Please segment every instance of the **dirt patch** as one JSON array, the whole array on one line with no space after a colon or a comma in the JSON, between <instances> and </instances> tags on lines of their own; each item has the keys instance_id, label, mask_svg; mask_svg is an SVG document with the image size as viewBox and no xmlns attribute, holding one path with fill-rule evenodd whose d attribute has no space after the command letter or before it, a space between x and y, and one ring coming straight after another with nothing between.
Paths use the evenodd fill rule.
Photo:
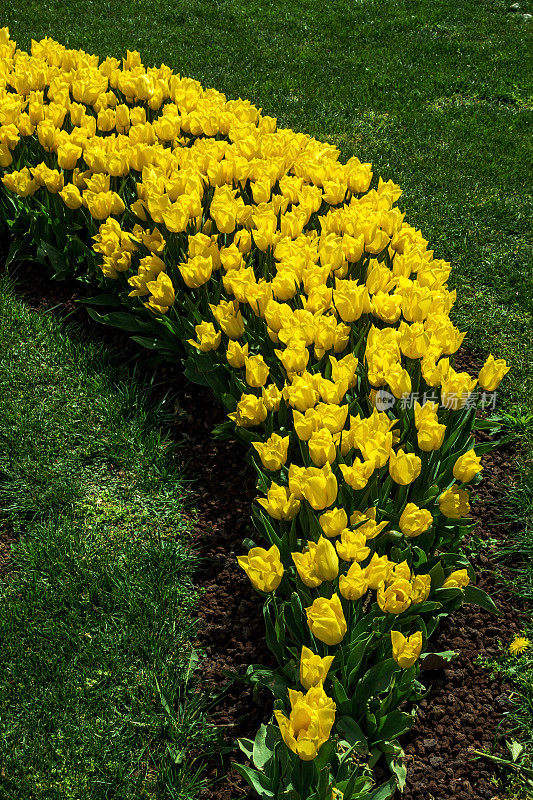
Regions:
<instances>
[{"instance_id":1,"label":"dirt patch","mask_svg":"<svg viewBox=\"0 0 533 800\"><path fill-rule=\"evenodd\" d=\"M501 502L513 473L514 454L509 448L484 456L485 476L479 487L473 509L479 523L472 540L476 545L475 565L479 585L491 593L503 615L497 618L468 605L447 620L432 641L433 650L457 650L458 656L445 671L422 674L422 680L431 692L422 703L414 728L402 740L407 759L408 774L404 800L491 800L496 797L494 764L486 760L472 761L471 750L491 747L503 725L511 687L475 664L478 655L495 656L500 650L499 642L508 643L514 633L521 631L527 614L492 567L496 547L506 543L513 528L501 515ZM239 444L211 439L211 428L225 417L206 389L185 383L178 367L166 364L156 371L161 390L177 391L177 406L173 433L184 445L179 454L194 479L194 504L198 509L194 545L203 562L197 581L205 590L199 608L200 619L199 642L207 655L202 667L202 680L218 691L227 682L226 671L243 671L251 663L272 664L272 656L266 647L260 599L251 590L248 580L236 564L236 556L243 551L242 540L251 533L250 510L255 494L255 476ZM138 350L125 335L90 321L76 300L87 293L74 283L50 283L40 266L30 265L17 273L18 290L33 308L72 318L99 341L118 345L129 355ZM224 728L229 743L239 736L254 736L259 724L270 716L273 702L265 692L254 697L250 689L236 682L213 713L213 720ZM240 759L239 753L211 763L208 775L215 783L206 794L206 800L254 800L257 796L230 767L231 760ZM483 354L466 351L461 354L457 368L475 374L483 363Z\"/></svg>"},{"instance_id":2,"label":"dirt patch","mask_svg":"<svg viewBox=\"0 0 533 800\"><path fill-rule=\"evenodd\" d=\"M501 516L501 500L513 470L513 450L501 449L487 455L482 460L485 468L484 477L473 505L474 517L480 521L475 531L477 555L473 560L479 586L490 593L502 614L497 618L469 604L445 621L432 641L433 650L455 650L459 655L446 670L436 673L422 673L422 682L431 690L428 698L422 701L415 725L403 741L407 759L408 774L404 800L492 800L498 797L494 781L496 769L487 759L475 760L472 750L499 749L499 735L505 733L505 714L508 710L511 686L499 678L491 678L489 672L475 662L479 656L491 657L501 652L500 643L508 644L515 634L521 632L530 614L511 592L504 588L503 574L499 576L491 569L496 549L507 541L512 531L512 525Z\"/></svg>"},{"instance_id":3,"label":"dirt patch","mask_svg":"<svg viewBox=\"0 0 533 800\"><path fill-rule=\"evenodd\" d=\"M0 529L0 580L10 573L12 569L11 548L17 537L9 530Z\"/></svg>"}]
</instances>

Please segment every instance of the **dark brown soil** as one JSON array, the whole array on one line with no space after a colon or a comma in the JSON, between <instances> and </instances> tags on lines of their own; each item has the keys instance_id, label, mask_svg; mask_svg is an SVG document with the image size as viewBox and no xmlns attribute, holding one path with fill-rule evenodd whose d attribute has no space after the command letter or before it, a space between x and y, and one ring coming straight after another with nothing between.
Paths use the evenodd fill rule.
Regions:
<instances>
[{"instance_id":1,"label":"dark brown soil","mask_svg":"<svg viewBox=\"0 0 533 800\"><path fill-rule=\"evenodd\" d=\"M16 536L11 531L0 529L0 579L3 579L11 570L11 546L16 540Z\"/></svg>"},{"instance_id":2,"label":"dark brown soil","mask_svg":"<svg viewBox=\"0 0 533 800\"><path fill-rule=\"evenodd\" d=\"M404 800L496 800L495 766L486 759L474 760L470 751L493 746L508 708L510 687L475 663L478 656L491 656L500 652L500 642L508 643L515 632L521 631L527 614L492 567L492 553L509 537L511 526L501 515L500 503L513 475L513 453L509 449L494 452L484 458L485 472L473 510L479 522L475 535L482 543L474 561L480 586L491 593L503 615L497 618L468 605L443 624L433 642L434 651L455 649L459 655L444 671L423 673L422 679L431 691L427 699L423 701L413 730L402 739L409 768ZM242 671L251 663L272 664L272 658L266 647L260 600L251 592L248 580L237 566L236 555L243 551L242 540L251 533L250 508L255 495L253 470L246 463L243 450L237 443L213 441L210 430L224 416L206 390L184 383L178 367L161 366L157 379L178 393L174 434L187 445L179 451L194 478L193 505L197 508L194 547L203 560L198 582L205 590L200 605L199 643L207 655L202 667L202 678L211 689L220 690L227 681L225 671ZM40 267L29 266L18 272L18 291L24 295L31 307L63 316L67 313L100 341L119 345L129 356L137 349L119 332L103 328L87 319L85 310L74 301L85 293L72 283L55 284L46 279ZM213 713L213 720L224 728L229 742L240 736L254 736L259 724L270 716L272 704L264 693L255 698L244 684L236 682ZM231 759L240 759L239 753L211 763L208 778L218 781L206 794L206 800L252 800L257 797L230 767ZM474 374L484 360L477 354L466 351L459 366Z\"/></svg>"}]
</instances>

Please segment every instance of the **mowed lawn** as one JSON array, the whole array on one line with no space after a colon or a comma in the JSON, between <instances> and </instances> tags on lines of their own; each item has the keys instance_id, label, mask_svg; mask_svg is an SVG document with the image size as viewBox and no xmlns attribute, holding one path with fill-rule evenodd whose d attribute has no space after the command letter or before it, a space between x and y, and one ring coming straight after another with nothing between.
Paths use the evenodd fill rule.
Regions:
<instances>
[{"instance_id":1,"label":"mowed lawn","mask_svg":"<svg viewBox=\"0 0 533 800\"><path fill-rule=\"evenodd\" d=\"M195 593L191 578L196 565L189 550L190 524L185 513L186 486L172 459L174 446L159 430L166 411L152 399L148 387L120 365L120 352L110 356L49 316L29 311L0 278L0 536L14 539L0 583L0 797L4 800L141 799L195 800L201 791L203 756L214 740L213 730L204 722L203 707L194 687Z\"/></svg>"}]
</instances>

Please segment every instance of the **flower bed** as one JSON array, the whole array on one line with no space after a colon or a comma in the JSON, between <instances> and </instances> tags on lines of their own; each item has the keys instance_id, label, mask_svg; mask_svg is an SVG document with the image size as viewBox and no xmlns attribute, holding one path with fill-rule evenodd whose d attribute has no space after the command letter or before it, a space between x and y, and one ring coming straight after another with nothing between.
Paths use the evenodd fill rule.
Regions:
<instances>
[{"instance_id":1,"label":"flower bed","mask_svg":"<svg viewBox=\"0 0 533 800\"><path fill-rule=\"evenodd\" d=\"M3 172L0 214L18 235L11 256L29 237L57 279L72 276L102 286L90 314L129 332L136 342L172 359L185 359L186 378L210 388L229 414L215 435L237 437L247 446L260 494L253 516L257 541L248 538L239 563L264 599L266 639L280 667L250 666L244 680L269 688L277 699L273 722L260 728L255 740L239 741L252 766L236 766L262 797L313 800L389 798L406 779L398 737L410 727L423 688L417 677L438 621L467 601L495 611L492 601L474 583L474 573L460 546L473 524L469 516L469 492L480 477L480 456L489 446L474 446L473 430L478 404L488 402L508 368L490 356L477 378L454 370L452 360L464 337L449 319L456 294L446 287L451 265L438 258L395 205L402 192L392 181L375 180L371 166L353 158L342 165L337 148L285 129L245 100L233 100L162 67L145 69L138 53L102 60L47 39L32 43L31 55L17 49L6 28L0 31L0 166Z\"/></svg>"}]
</instances>

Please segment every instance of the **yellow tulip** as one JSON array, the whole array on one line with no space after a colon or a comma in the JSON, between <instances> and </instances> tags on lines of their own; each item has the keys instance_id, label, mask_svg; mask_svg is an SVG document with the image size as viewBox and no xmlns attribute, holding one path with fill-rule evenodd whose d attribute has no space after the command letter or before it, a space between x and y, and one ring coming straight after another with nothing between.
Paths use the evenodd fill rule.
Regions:
<instances>
[{"instance_id":1,"label":"yellow tulip","mask_svg":"<svg viewBox=\"0 0 533 800\"><path fill-rule=\"evenodd\" d=\"M281 403L282 395L282 391L278 389L274 382L262 388L262 400L267 411L278 411Z\"/></svg>"},{"instance_id":2,"label":"yellow tulip","mask_svg":"<svg viewBox=\"0 0 533 800\"><path fill-rule=\"evenodd\" d=\"M348 524L348 518L345 510L341 508L334 508L322 514L319 518L319 523L325 535L329 538L333 538L340 535L347 526Z\"/></svg>"},{"instance_id":3,"label":"yellow tulip","mask_svg":"<svg viewBox=\"0 0 533 800\"><path fill-rule=\"evenodd\" d=\"M290 491L288 487L279 485L272 483L266 498L258 498L257 502L265 508L269 515L275 519L289 521L293 519L299 511L300 507L300 502Z\"/></svg>"},{"instance_id":4,"label":"yellow tulip","mask_svg":"<svg viewBox=\"0 0 533 800\"><path fill-rule=\"evenodd\" d=\"M312 761L317 755L320 748L329 738L335 717L336 705L325 693L321 685L310 688L306 694L290 689L288 690L291 709L288 719L280 710L275 710L274 714L278 723L282 737L287 747L304 761Z\"/></svg>"},{"instance_id":5,"label":"yellow tulip","mask_svg":"<svg viewBox=\"0 0 533 800\"><path fill-rule=\"evenodd\" d=\"M261 355L257 355L253 356L250 356L245 359L245 365L246 371L245 375L246 383L253 388L260 388L264 386L267 381L270 372L269 368Z\"/></svg>"},{"instance_id":6,"label":"yellow tulip","mask_svg":"<svg viewBox=\"0 0 533 800\"><path fill-rule=\"evenodd\" d=\"M162 314L166 313L175 301L175 294L171 279L165 272L161 272L155 281L149 281L146 285L148 290L152 295L149 299L147 306L158 311Z\"/></svg>"},{"instance_id":7,"label":"yellow tulip","mask_svg":"<svg viewBox=\"0 0 533 800\"><path fill-rule=\"evenodd\" d=\"M247 394L243 394L240 401L238 402L236 411L227 416L237 425L241 427L252 427L260 424L265 421L268 412L262 398Z\"/></svg>"},{"instance_id":8,"label":"yellow tulip","mask_svg":"<svg viewBox=\"0 0 533 800\"><path fill-rule=\"evenodd\" d=\"M321 657L315 654L308 648L304 645L302 648L300 662L300 682L307 691L312 687L322 685L334 660L334 656Z\"/></svg>"},{"instance_id":9,"label":"yellow tulip","mask_svg":"<svg viewBox=\"0 0 533 800\"><path fill-rule=\"evenodd\" d=\"M337 454L336 447L331 432L325 428L313 432L310 437L308 443L310 456L312 461L317 467L321 467L328 463L334 463Z\"/></svg>"},{"instance_id":10,"label":"yellow tulip","mask_svg":"<svg viewBox=\"0 0 533 800\"><path fill-rule=\"evenodd\" d=\"M444 583L442 588L463 588L470 584L470 578L466 569L460 569L452 572L446 579Z\"/></svg>"},{"instance_id":11,"label":"yellow tulip","mask_svg":"<svg viewBox=\"0 0 533 800\"><path fill-rule=\"evenodd\" d=\"M339 569L339 562L337 554L331 542L323 536L320 536L316 548L314 555L316 574L323 580L332 580L337 577Z\"/></svg>"},{"instance_id":12,"label":"yellow tulip","mask_svg":"<svg viewBox=\"0 0 533 800\"><path fill-rule=\"evenodd\" d=\"M391 476L395 482L401 485L408 485L415 481L419 475L421 470L421 459L413 454L407 453L400 448L397 453L391 452L389 463L389 471Z\"/></svg>"},{"instance_id":13,"label":"yellow tulip","mask_svg":"<svg viewBox=\"0 0 533 800\"><path fill-rule=\"evenodd\" d=\"M435 423L424 423L418 429L417 435L418 447L424 452L429 452L440 449L443 442L446 429L446 425Z\"/></svg>"},{"instance_id":14,"label":"yellow tulip","mask_svg":"<svg viewBox=\"0 0 533 800\"><path fill-rule=\"evenodd\" d=\"M440 495L438 502L441 513L448 518L459 519L468 515L470 511L469 496L465 490L457 488L453 486Z\"/></svg>"},{"instance_id":15,"label":"yellow tulip","mask_svg":"<svg viewBox=\"0 0 533 800\"><path fill-rule=\"evenodd\" d=\"M365 488L369 479L375 470L375 462L371 460L363 462L357 457L351 467L340 463L339 467L345 482L354 490L359 490Z\"/></svg>"},{"instance_id":16,"label":"yellow tulip","mask_svg":"<svg viewBox=\"0 0 533 800\"><path fill-rule=\"evenodd\" d=\"M495 360L493 355L491 354L487 359L480 372L478 378L480 387L485 391L492 392L497 389L501 381L510 369L506 364L505 360L501 359Z\"/></svg>"},{"instance_id":17,"label":"yellow tulip","mask_svg":"<svg viewBox=\"0 0 533 800\"><path fill-rule=\"evenodd\" d=\"M205 321L195 327L195 329L198 340L197 342L192 339L188 339L188 343L195 347L201 352L208 352L217 349L221 341L221 332L216 330L212 323Z\"/></svg>"},{"instance_id":18,"label":"yellow tulip","mask_svg":"<svg viewBox=\"0 0 533 800\"><path fill-rule=\"evenodd\" d=\"M476 454L474 449L471 449L458 458L453 467L453 475L456 480L462 483L467 483L473 479L482 469L480 457Z\"/></svg>"},{"instance_id":19,"label":"yellow tulip","mask_svg":"<svg viewBox=\"0 0 533 800\"><path fill-rule=\"evenodd\" d=\"M227 347L226 358L229 364L234 368L240 368L244 367L246 358L248 357L248 353L249 347L248 343L241 345L238 341L230 340Z\"/></svg>"},{"instance_id":20,"label":"yellow tulip","mask_svg":"<svg viewBox=\"0 0 533 800\"><path fill-rule=\"evenodd\" d=\"M400 517L399 524L401 532L408 538L415 537L423 533L429 528L433 521L431 513L426 509L422 509L413 503L408 503L405 508Z\"/></svg>"},{"instance_id":21,"label":"yellow tulip","mask_svg":"<svg viewBox=\"0 0 533 800\"><path fill-rule=\"evenodd\" d=\"M356 561L350 567L346 575L339 576L339 590L343 597L348 600L357 601L365 594L368 589L368 581L365 570L364 571Z\"/></svg>"},{"instance_id":22,"label":"yellow tulip","mask_svg":"<svg viewBox=\"0 0 533 800\"><path fill-rule=\"evenodd\" d=\"M401 632L392 630L391 635L393 657L397 664L403 669L407 669L414 665L420 655L422 648L422 633L418 631L406 638Z\"/></svg>"},{"instance_id":23,"label":"yellow tulip","mask_svg":"<svg viewBox=\"0 0 533 800\"><path fill-rule=\"evenodd\" d=\"M282 579L284 573L284 569L280 559L280 553L278 547L274 545L268 550L260 547L252 548L246 556L239 556L237 559L239 565L246 573L252 584L256 590L269 593L277 589Z\"/></svg>"},{"instance_id":24,"label":"yellow tulip","mask_svg":"<svg viewBox=\"0 0 533 800\"><path fill-rule=\"evenodd\" d=\"M336 549L339 556L346 561L355 561L359 562L364 560L369 555L370 550L366 545L366 539L364 535L357 530L353 531L347 528L342 531L340 540L336 542Z\"/></svg>"},{"instance_id":25,"label":"yellow tulip","mask_svg":"<svg viewBox=\"0 0 533 800\"><path fill-rule=\"evenodd\" d=\"M322 468L311 467L306 469L302 474L301 481L301 491L303 496L309 503L314 510L323 510L331 505L336 500L338 488L337 480L331 469L330 464L326 463Z\"/></svg>"},{"instance_id":26,"label":"yellow tulip","mask_svg":"<svg viewBox=\"0 0 533 800\"><path fill-rule=\"evenodd\" d=\"M259 455L264 468L270 471L277 471L286 463L290 436L282 437L278 434L274 433L263 443L254 442L252 445Z\"/></svg>"},{"instance_id":27,"label":"yellow tulip","mask_svg":"<svg viewBox=\"0 0 533 800\"><path fill-rule=\"evenodd\" d=\"M399 614L405 611L411 605L412 593L412 588L410 582L405 579L398 579L388 586L383 582L379 584L377 591L377 601L379 606L382 611L389 613Z\"/></svg>"},{"instance_id":28,"label":"yellow tulip","mask_svg":"<svg viewBox=\"0 0 533 800\"><path fill-rule=\"evenodd\" d=\"M315 599L311 606L306 609L308 625L311 631L316 638L328 645L332 646L340 643L344 637L347 631L347 625L340 600L337 594L333 594L332 599L320 598Z\"/></svg>"},{"instance_id":29,"label":"yellow tulip","mask_svg":"<svg viewBox=\"0 0 533 800\"><path fill-rule=\"evenodd\" d=\"M380 557L375 552L365 570L365 575L370 589L376 590L381 583L388 580L388 578L391 573L393 566L386 555Z\"/></svg>"},{"instance_id":30,"label":"yellow tulip","mask_svg":"<svg viewBox=\"0 0 533 800\"><path fill-rule=\"evenodd\" d=\"M429 595L431 587L431 579L430 575L416 575L411 581L412 603L417 604L425 601Z\"/></svg>"},{"instance_id":31,"label":"yellow tulip","mask_svg":"<svg viewBox=\"0 0 533 800\"><path fill-rule=\"evenodd\" d=\"M82 206L82 197L78 188L73 184L70 183L65 185L63 189L59 193L59 195L67 207L72 210L76 210Z\"/></svg>"}]
</instances>

